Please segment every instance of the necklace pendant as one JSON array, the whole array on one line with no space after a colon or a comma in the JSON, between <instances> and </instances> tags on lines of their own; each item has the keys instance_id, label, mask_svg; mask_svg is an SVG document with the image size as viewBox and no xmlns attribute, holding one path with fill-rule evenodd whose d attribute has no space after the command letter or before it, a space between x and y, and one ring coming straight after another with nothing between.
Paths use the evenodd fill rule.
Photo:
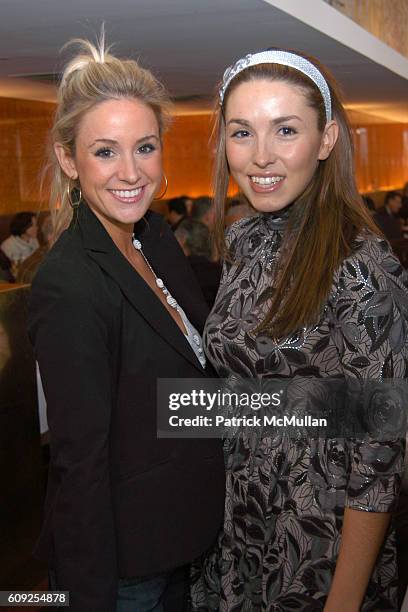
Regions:
<instances>
[{"instance_id":1,"label":"necklace pendant","mask_svg":"<svg viewBox=\"0 0 408 612\"><path fill-rule=\"evenodd\" d=\"M168 295L166 299L167 303L173 308L176 308L177 306L177 301L170 295Z\"/></svg>"},{"instance_id":2,"label":"necklace pendant","mask_svg":"<svg viewBox=\"0 0 408 612\"><path fill-rule=\"evenodd\" d=\"M166 300L170 307L177 309L178 305L176 299L172 297L170 293L167 288L166 288L162 279L156 276L154 271L146 257L143 252L141 242L133 236L132 241L134 248L140 252L146 263L148 267L154 276L157 287L160 288L166 298Z\"/></svg>"}]
</instances>

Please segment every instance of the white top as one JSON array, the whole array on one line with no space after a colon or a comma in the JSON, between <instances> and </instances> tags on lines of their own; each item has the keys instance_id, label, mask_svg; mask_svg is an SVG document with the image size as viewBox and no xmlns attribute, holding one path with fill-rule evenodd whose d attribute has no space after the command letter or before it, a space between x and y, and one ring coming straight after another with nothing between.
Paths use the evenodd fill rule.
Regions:
<instances>
[{"instance_id":1,"label":"white top","mask_svg":"<svg viewBox=\"0 0 408 612\"><path fill-rule=\"evenodd\" d=\"M19 263L28 258L33 252L39 248L39 241L35 238L31 238L27 241L18 236L11 235L1 243L0 248L12 262Z\"/></svg>"},{"instance_id":2,"label":"white top","mask_svg":"<svg viewBox=\"0 0 408 612\"><path fill-rule=\"evenodd\" d=\"M177 311L180 315L187 332L185 336L201 365L204 369L206 365L206 358L204 352L202 343L202 339L199 333L189 320L186 314L182 308L177 304Z\"/></svg>"}]
</instances>

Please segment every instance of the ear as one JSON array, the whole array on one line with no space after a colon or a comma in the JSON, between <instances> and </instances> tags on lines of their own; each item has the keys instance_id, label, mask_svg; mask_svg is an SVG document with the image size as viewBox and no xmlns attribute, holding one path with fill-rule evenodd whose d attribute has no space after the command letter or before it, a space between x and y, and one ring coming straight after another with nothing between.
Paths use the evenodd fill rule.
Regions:
<instances>
[{"instance_id":1,"label":"ear","mask_svg":"<svg viewBox=\"0 0 408 612\"><path fill-rule=\"evenodd\" d=\"M326 124L322 137L321 144L319 151L318 158L320 160L324 160L328 158L337 141L339 131L338 124L332 120Z\"/></svg>"},{"instance_id":2,"label":"ear","mask_svg":"<svg viewBox=\"0 0 408 612\"><path fill-rule=\"evenodd\" d=\"M78 174L75 163L74 159L70 153L63 145L59 143L54 143L54 151L59 163L61 168L66 175L70 178L74 180L78 178Z\"/></svg>"}]
</instances>

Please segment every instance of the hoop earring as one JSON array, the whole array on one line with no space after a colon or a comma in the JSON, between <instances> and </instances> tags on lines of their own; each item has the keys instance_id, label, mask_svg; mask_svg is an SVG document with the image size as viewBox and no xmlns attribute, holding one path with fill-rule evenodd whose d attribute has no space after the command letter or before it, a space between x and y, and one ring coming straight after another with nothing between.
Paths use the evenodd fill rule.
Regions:
<instances>
[{"instance_id":1,"label":"hoop earring","mask_svg":"<svg viewBox=\"0 0 408 612\"><path fill-rule=\"evenodd\" d=\"M82 199L82 192L80 184L78 183L79 186L74 186L71 190L71 177L69 177L67 187L67 198L71 208L76 209L78 208L80 203ZM75 200L73 200L72 195L74 191L76 196Z\"/></svg>"},{"instance_id":2,"label":"hoop earring","mask_svg":"<svg viewBox=\"0 0 408 612\"><path fill-rule=\"evenodd\" d=\"M164 191L160 195L159 197L155 196L154 200L159 200L163 198L167 191L168 187L168 181L166 176L164 172L163 177L164 175L165 185Z\"/></svg>"}]
</instances>

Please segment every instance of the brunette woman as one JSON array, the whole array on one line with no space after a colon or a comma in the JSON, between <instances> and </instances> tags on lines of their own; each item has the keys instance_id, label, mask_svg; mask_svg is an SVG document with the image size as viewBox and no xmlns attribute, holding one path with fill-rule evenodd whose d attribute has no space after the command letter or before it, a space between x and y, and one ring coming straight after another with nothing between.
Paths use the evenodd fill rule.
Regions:
<instances>
[{"instance_id":1,"label":"brunette woman","mask_svg":"<svg viewBox=\"0 0 408 612\"><path fill-rule=\"evenodd\" d=\"M407 277L363 205L355 186L351 132L333 80L319 63L300 54L277 49L247 55L226 70L220 89L220 104L217 117L218 151L215 171L216 201L221 249L224 207L230 176L259 214L236 222L226 232L227 251L220 288L205 329L206 353L221 376L243 376L257 379L300 376L349 377L359 380L406 377L408 351L407 336L408 294ZM397 610L394 536L390 519L397 498L403 455L401 437L391 440L293 439L284 433L263 438L253 449L251 437L239 436L231 443L228 458L224 529L193 590L194 610L254 611L324 610L328 612Z\"/></svg>"}]
</instances>

